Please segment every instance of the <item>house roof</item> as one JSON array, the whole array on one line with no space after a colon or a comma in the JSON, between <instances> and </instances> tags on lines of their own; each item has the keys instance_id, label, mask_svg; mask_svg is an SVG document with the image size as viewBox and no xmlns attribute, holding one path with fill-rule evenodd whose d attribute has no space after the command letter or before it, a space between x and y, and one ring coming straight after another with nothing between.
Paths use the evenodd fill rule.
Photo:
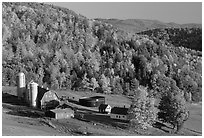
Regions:
<instances>
[{"instance_id":1,"label":"house roof","mask_svg":"<svg viewBox=\"0 0 204 138\"><path fill-rule=\"evenodd\" d=\"M127 115L128 113L128 108L122 107L114 107L111 109L111 113L114 114Z\"/></svg>"},{"instance_id":2,"label":"house roof","mask_svg":"<svg viewBox=\"0 0 204 138\"><path fill-rule=\"evenodd\" d=\"M107 104L100 104L99 109L106 109L108 105L109 106L108 104Z\"/></svg>"},{"instance_id":3,"label":"house roof","mask_svg":"<svg viewBox=\"0 0 204 138\"><path fill-rule=\"evenodd\" d=\"M65 103L63 103L63 104L58 106L57 108L62 109L69 108L73 110L75 108Z\"/></svg>"},{"instance_id":4,"label":"house roof","mask_svg":"<svg viewBox=\"0 0 204 138\"><path fill-rule=\"evenodd\" d=\"M73 113L73 110L69 108L62 109L60 108L55 108L57 109L50 110L50 112L59 113Z\"/></svg>"}]
</instances>

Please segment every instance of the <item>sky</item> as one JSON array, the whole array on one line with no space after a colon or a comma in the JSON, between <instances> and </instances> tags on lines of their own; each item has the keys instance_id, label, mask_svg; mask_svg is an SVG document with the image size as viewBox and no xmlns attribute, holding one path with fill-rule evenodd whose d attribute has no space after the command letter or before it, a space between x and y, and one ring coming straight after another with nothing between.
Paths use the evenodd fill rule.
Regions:
<instances>
[{"instance_id":1,"label":"sky","mask_svg":"<svg viewBox=\"0 0 204 138\"><path fill-rule=\"evenodd\" d=\"M202 23L202 3L200 2L49 2L52 4L58 6L64 7L74 11L79 14L80 12L80 14L92 19L97 18L103 18L107 19L111 18L122 19L143 19L158 20L164 22L173 22L182 24L187 23Z\"/></svg>"}]
</instances>

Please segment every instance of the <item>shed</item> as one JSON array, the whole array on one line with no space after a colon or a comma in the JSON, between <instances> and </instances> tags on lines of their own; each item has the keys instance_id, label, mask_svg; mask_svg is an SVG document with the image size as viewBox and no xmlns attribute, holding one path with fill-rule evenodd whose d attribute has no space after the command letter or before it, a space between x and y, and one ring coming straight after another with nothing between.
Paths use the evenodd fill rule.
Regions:
<instances>
[{"instance_id":1,"label":"shed","mask_svg":"<svg viewBox=\"0 0 204 138\"><path fill-rule=\"evenodd\" d=\"M69 108L62 109L60 108L55 108L57 109L50 110L45 112L45 116L48 117L54 118L57 119L64 119L74 117L74 111Z\"/></svg>"},{"instance_id":2,"label":"shed","mask_svg":"<svg viewBox=\"0 0 204 138\"><path fill-rule=\"evenodd\" d=\"M60 103L60 101L57 95L54 91L44 89L44 88L39 87L38 90L38 94L37 98L38 108L40 108L44 110L47 110L56 108Z\"/></svg>"},{"instance_id":3,"label":"shed","mask_svg":"<svg viewBox=\"0 0 204 138\"><path fill-rule=\"evenodd\" d=\"M102 113L108 113L108 115L111 111L111 106L107 104L101 104L99 107L99 112Z\"/></svg>"},{"instance_id":4,"label":"shed","mask_svg":"<svg viewBox=\"0 0 204 138\"><path fill-rule=\"evenodd\" d=\"M115 119L121 120L125 120L128 121L128 116L127 118L128 112L128 108L122 107L113 107L111 110L110 118Z\"/></svg>"}]
</instances>

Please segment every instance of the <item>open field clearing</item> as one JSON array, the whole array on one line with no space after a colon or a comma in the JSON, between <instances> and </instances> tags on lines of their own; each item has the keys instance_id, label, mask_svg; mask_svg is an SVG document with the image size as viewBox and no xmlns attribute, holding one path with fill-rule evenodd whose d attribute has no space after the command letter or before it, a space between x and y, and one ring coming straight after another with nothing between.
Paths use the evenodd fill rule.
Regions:
<instances>
[{"instance_id":1,"label":"open field clearing","mask_svg":"<svg viewBox=\"0 0 204 138\"><path fill-rule=\"evenodd\" d=\"M80 109L80 111L84 112L84 120L79 120L74 118L68 119L57 120L44 117L44 112L35 109L35 110L22 104L16 97L16 87L3 87L2 90L2 136L8 135L12 136L23 135L41 135L41 136L45 135L49 136L54 135L60 136L61 135L93 135L97 136L104 135L102 136L113 135L129 136L132 135L176 135L168 132L172 130L167 127L162 127L162 129L152 128L145 132L135 132L128 129L122 129L125 123L119 122L114 122L109 116L94 112L89 113L87 110L99 111L95 108L83 107L83 106L72 103L69 104ZM185 122L184 127L178 135L192 135L190 136L202 135L202 104L189 104L190 114L190 118ZM122 102L126 103L127 107L130 103L130 102L127 98L120 96L114 99L114 95L103 95L107 98L106 102L112 106L118 105L119 106L123 106ZM59 91L60 95L65 95L75 97L76 100L82 96L89 96L102 95L100 94L93 94L89 92L77 92Z\"/></svg>"}]
</instances>

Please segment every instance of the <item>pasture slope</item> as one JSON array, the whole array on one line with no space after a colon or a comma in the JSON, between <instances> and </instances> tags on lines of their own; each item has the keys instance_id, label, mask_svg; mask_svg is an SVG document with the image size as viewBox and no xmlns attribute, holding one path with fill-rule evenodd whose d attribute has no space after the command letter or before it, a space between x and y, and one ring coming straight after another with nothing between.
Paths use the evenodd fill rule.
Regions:
<instances>
[{"instance_id":1,"label":"pasture slope","mask_svg":"<svg viewBox=\"0 0 204 138\"><path fill-rule=\"evenodd\" d=\"M109 136L114 135L122 136L141 135L176 135L174 134L169 133L171 129L164 127L162 129L152 128L147 131L142 132L138 131L138 132L127 129L122 129L119 127L113 126L109 124L106 124L93 121L84 121L72 118L70 119L56 120L43 117L44 113L39 110L34 110L20 103L22 101L18 101L16 95L16 87L2 87L2 135L5 136L33 136L31 135L38 136L36 135L45 136L52 136L73 135L77 136L82 135ZM202 135L202 104L190 104L189 107L191 114L189 119L185 123L184 127L181 132L177 135L187 135L191 136ZM126 98L122 96L109 95L105 95L107 103L113 106L124 106L124 103L126 106L130 105L130 101ZM99 94L88 92L79 92L67 91L58 91L59 95L66 95L71 97L79 98L82 96L94 96Z\"/></svg>"}]
</instances>

